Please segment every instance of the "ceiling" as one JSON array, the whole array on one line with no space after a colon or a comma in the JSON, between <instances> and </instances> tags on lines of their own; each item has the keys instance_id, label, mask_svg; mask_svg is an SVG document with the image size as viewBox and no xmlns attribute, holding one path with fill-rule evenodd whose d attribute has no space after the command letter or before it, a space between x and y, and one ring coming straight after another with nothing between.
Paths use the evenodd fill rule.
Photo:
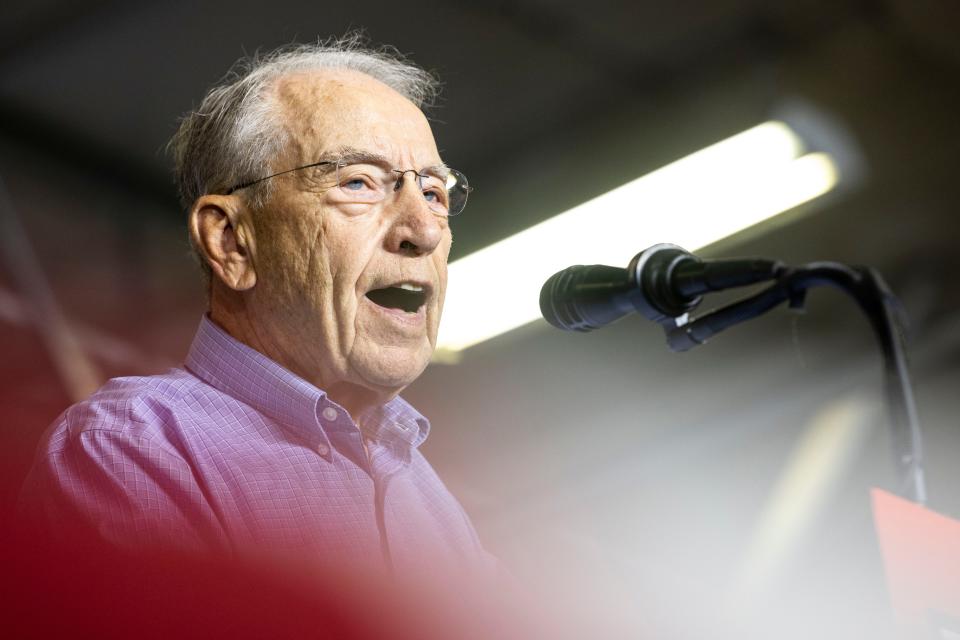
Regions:
<instances>
[{"instance_id":1,"label":"ceiling","mask_svg":"<svg viewBox=\"0 0 960 640\"><path fill-rule=\"evenodd\" d=\"M45 139L78 161L83 154L103 161L122 160L123 170L107 165L96 167L107 178L152 180L156 194L167 192L168 161L160 151L174 128L177 115L186 112L239 55L363 27L374 42L389 42L441 77L445 84L442 108L434 111L441 146L466 167L500 159L570 126L580 126L589 115L615 109L617 103L641 95L647 99L737 63L775 58L785 47L807 48L833 31L862 20L888 21L899 27L933 31L937 22L901 24L887 4L859 2L834 3L806 0L770 9L769 3L735 0L672 3L594 2L584 20L582 3L560 2L420 3L417 13L400 11L385 3L367 3L362 7L281 0L269 4L228 2L18 2L8 3L0 29L0 95L5 112L3 127L8 134Z\"/></svg>"},{"instance_id":2,"label":"ceiling","mask_svg":"<svg viewBox=\"0 0 960 640\"><path fill-rule=\"evenodd\" d=\"M225 1L104 2L7 2L0 31L0 136L48 153L52 159L89 173L111 188L125 189L175 210L168 158L163 150L179 118L242 54L362 28L374 42L390 43L439 75L445 86L440 106L430 112L444 157L472 177L480 195L497 189L498 167L507 171L518 154L534 155L612 118L628 116L639 125L671 121L665 115L706 86L745 74L754 76L752 108L758 118L787 87L778 85L778 66L791 57L801 57L840 34L866 28L887 34L914 53L945 65L958 64L960 49L947 26L957 19L952 3L800 0L776 4L746 0L706 0L666 3L602 0L585 10L582 3L558 1L423 2L414 13L380 1L354 5L277 0L269 4ZM555 212L511 210L509 223L500 214L464 222L456 250L475 248ZM693 136L676 130L679 141L644 150L650 164L696 149L728 132L715 112Z\"/></svg>"}]
</instances>

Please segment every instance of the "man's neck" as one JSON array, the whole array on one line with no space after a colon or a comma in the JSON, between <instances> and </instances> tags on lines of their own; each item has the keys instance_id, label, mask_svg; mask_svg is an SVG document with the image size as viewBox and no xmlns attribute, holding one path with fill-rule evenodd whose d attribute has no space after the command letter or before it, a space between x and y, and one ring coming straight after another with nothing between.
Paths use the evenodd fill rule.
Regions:
<instances>
[{"instance_id":1,"label":"man's neck","mask_svg":"<svg viewBox=\"0 0 960 640\"><path fill-rule=\"evenodd\" d=\"M346 409L355 420L361 415L372 408L383 405L394 397L397 393L387 393L346 381L327 381L319 372L306 370L292 359L285 357L285 350L253 321L242 305L236 309L211 303L211 308L208 314L209 319L235 339L260 353L325 392L330 399Z\"/></svg>"}]
</instances>

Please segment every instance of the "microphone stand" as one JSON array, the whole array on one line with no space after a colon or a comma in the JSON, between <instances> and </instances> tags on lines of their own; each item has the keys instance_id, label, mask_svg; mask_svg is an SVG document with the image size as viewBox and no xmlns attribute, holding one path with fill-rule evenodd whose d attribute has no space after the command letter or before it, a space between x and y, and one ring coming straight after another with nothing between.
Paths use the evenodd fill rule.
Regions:
<instances>
[{"instance_id":1,"label":"microphone stand","mask_svg":"<svg viewBox=\"0 0 960 640\"><path fill-rule=\"evenodd\" d=\"M785 301L791 309L803 309L807 289L819 286L829 286L839 289L852 297L867 316L878 340L884 357L885 395L893 430L893 448L896 468L901 480L900 494L922 505L927 501L923 462L922 440L907 362L903 312L899 302L879 273L871 268L850 266L833 262L816 262L795 268L784 268L777 274L775 283L756 294L692 319L687 314L662 320L669 348L674 351L685 351L705 342L712 336L730 327L769 311Z\"/></svg>"}]
</instances>

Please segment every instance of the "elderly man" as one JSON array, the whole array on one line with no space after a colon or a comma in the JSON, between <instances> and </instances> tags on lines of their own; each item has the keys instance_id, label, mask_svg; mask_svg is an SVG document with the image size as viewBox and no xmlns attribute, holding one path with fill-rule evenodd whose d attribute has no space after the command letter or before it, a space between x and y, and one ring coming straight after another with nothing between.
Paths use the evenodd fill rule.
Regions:
<instances>
[{"instance_id":1,"label":"elderly man","mask_svg":"<svg viewBox=\"0 0 960 640\"><path fill-rule=\"evenodd\" d=\"M434 347L444 298L451 233L448 218L464 209L469 188L463 175L443 163L420 105L434 93L430 75L387 52L363 50L349 40L282 50L242 65L185 117L172 143L181 195L188 209L189 235L209 278L209 312L202 320L183 367L158 376L114 379L87 400L68 409L46 434L23 495L27 511L47 521L79 523L124 548L154 545L203 550L309 551L310 557L384 564L398 572L423 566L480 567L487 559L469 519L417 449L429 433L429 422L397 395L426 368Z\"/></svg>"}]
</instances>

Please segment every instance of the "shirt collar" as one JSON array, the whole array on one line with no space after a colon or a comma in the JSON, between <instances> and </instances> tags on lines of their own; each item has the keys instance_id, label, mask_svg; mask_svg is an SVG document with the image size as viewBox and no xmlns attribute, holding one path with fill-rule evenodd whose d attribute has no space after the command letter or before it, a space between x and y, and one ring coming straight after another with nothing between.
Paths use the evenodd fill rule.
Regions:
<instances>
[{"instance_id":1,"label":"shirt collar","mask_svg":"<svg viewBox=\"0 0 960 640\"><path fill-rule=\"evenodd\" d=\"M325 430L324 422L332 422L329 426L342 428L346 422L356 428L345 409L326 397L326 393L259 352L235 339L204 315L185 361L185 367L204 381L281 423L310 431L306 435L316 437L319 433L329 447L329 442ZM407 446L417 447L426 439L430 429L429 421L404 400L398 396L384 404L367 411L359 419L361 432L371 439L387 439L405 442ZM334 422L326 419L324 409L334 408L338 416Z\"/></svg>"},{"instance_id":2,"label":"shirt collar","mask_svg":"<svg viewBox=\"0 0 960 640\"><path fill-rule=\"evenodd\" d=\"M359 416L358 422L363 435L369 439L389 441L415 448L424 442L429 434L430 424L427 419L403 399L397 396L386 403L369 410Z\"/></svg>"}]
</instances>

